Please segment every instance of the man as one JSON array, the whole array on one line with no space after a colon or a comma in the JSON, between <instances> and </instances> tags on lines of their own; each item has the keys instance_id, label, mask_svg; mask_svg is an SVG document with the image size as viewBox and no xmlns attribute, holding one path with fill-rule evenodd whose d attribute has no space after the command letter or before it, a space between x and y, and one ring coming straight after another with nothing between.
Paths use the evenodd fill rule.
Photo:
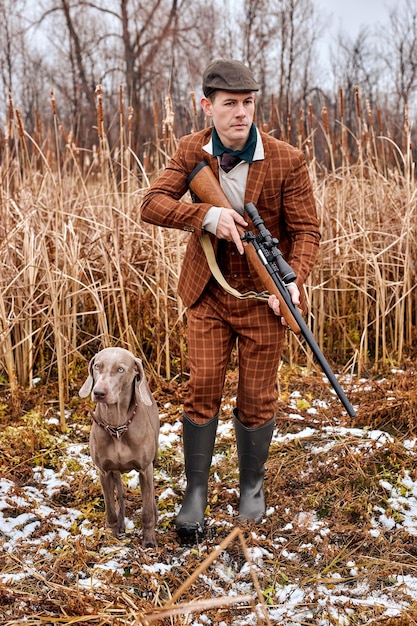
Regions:
<instances>
[{"instance_id":1,"label":"man","mask_svg":"<svg viewBox=\"0 0 417 626\"><path fill-rule=\"evenodd\" d=\"M279 303L275 296L270 296L269 305L258 299L239 299L227 292L213 279L199 239L200 234L211 233L218 264L229 285L242 293L250 291L260 292L264 289L258 278L251 275L237 227L252 229L243 213L244 204L253 201L271 234L279 239L281 252L297 274L297 281L290 286L293 304L300 304L300 289L315 261L320 238L313 194L305 159L300 151L258 130L254 124L255 94L259 89L251 71L239 61L219 59L209 64L203 75L202 110L212 121L212 127L183 137L174 156L146 194L142 206L142 220L166 227L183 229L192 233L185 254L178 288L179 294L188 310L187 330L190 372L189 389L184 403L183 438L187 485L181 509L176 519L176 529L180 537L187 538L203 532L209 474L226 371L231 352L237 340L239 367L239 378L234 418L240 478L239 521L250 520L260 521L265 513L264 470L275 423L274 415L277 398L276 379L285 332L285 322L280 316ZM190 203L182 198L187 190L187 177L202 160L206 161L216 176L233 209L200 202Z\"/></svg>"}]
</instances>

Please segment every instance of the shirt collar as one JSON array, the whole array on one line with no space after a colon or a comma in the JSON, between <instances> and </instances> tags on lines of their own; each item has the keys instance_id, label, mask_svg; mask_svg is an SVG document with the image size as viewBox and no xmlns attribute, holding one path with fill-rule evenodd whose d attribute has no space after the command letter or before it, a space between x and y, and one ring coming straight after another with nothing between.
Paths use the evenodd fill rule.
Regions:
<instances>
[{"instance_id":1,"label":"shirt collar","mask_svg":"<svg viewBox=\"0 0 417 626\"><path fill-rule=\"evenodd\" d=\"M252 161L264 160L265 154L262 139L259 131L257 127L253 125L253 128L255 128L256 134L256 140L255 149L253 155ZM203 150L209 154L213 156L218 156L214 153L213 142L213 132L208 143L203 146Z\"/></svg>"},{"instance_id":2,"label":"shirt collar","mask_svg":"<svg viewBox=\"0 0 417 626\"><path fill-rule=\"evenodd\" d=\"M257 137L255 125L252 123L246 143L242 150L234 150L223 145L215 127L213 127L212 135L213 147L213 156L220 156L226 152L231 155L239 158L249 163L253 162L253 157L256 147Z\"/></svg>"}]
</instances>

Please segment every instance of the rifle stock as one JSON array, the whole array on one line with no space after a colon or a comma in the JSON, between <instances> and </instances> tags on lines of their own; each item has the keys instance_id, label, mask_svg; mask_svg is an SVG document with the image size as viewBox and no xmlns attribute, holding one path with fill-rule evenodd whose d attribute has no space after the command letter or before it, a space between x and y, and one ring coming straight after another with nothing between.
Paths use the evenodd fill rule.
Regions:
<instances>
[{"instance_id":1,"label":"rifle stock","mask_svg":"<svg viewBox=\"0 0 417 626\"><path fill-rule=\"evenodd\" d=\"M271 294L275 294L279 300L281 313L294 333L301 333L306 341L350 417L355 417L356 413L335 376L298 309L292 302L288 289L273 267L268 262L263 253L262 249L253 233L247 232L237 226L245 247L245 253L254 272L258 275L267 291ZM214 174L206 162L202 161L193 171L187 179L188 186L200 201L216 206L228 208L233 208L227 198ZM255 206L251 203L245 206L245 210L251 218L254 224L260 232L263 227L263 221L260 217Z\"/></svg>"},{"instance_id":2,"label":"rifle stock","mask_svg":"<svg viewBox=\"0 0 417 626\"><path fill-rule=\"evenodd\" d=\"M219 183L211 169L205 161L201 161L195 168L187 180L188 185L192 192L203 202L216 206L228 208L233 208L223 191ZM295 334L299 334L301 331L299 326L282 294L271 277L267 269L254 246L249 243L245 238L245 232L242 227L236 225L238 232L242 239L247 259L250 266L254 273L259 276L266 290L271 294L275 294L280 303L281 314L285 319L288 325Z\"/></svg>"}]
</instances>

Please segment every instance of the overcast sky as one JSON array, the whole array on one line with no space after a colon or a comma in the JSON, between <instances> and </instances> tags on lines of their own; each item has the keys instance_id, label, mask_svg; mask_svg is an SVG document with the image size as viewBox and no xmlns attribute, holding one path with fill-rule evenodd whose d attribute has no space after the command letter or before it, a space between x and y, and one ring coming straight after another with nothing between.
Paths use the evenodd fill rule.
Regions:
<instances>
[{"instance_id":1,"label":"overcast sky","mask_svg":"<svg viewBox=\"0 0 417 626\"><path fill-rule=\"evenodd\" d=\"M329 21L323 37L320 42L319 49L322 64L324 68L328 67L332 56L332 52L337 48L338 35L341 34L347 35L354 42L361 29L368 26L371 33L377 25L387 25L389 22L389 12L394 6L401 7L407 0L313 0L319 12L321 10L324 18ZM325 81L323 75L321 80ZM329 73L329 78L331 81L331 76Z\"/></svg>"},{"instance_id":2,"label":"overcast sky","mask_svg":"<svg viewBox=\"0 0 417 626\"><path fill-rule=\"evenodd\" d=\"M322 7L326 14L332 15L331 30L332 36L336 36L338 32L342 30L347 33L350 37L355 38L362 26L372 26L378 23L386 23L388 19L389 9L394 5L394 0L318 0L317 4ZM397 0L395 3L398 7L406 0Z\"/></svg>"}]
</instances>

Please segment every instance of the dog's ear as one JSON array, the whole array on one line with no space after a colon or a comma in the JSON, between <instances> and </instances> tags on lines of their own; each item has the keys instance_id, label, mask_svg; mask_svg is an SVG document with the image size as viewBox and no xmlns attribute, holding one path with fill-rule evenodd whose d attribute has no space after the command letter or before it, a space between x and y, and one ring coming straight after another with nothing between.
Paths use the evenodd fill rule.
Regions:
<instances>
[{"instance_id":1,"label":"dog's ear","mask_svg":"<svg viewBox=\"0 0 417 626\"><path fill-rule=\"evenodd\" d=\"M139 358L135 358L136 365L139 371L136 377L135 388L135 392L139 397L140 400L147 406L152 406L153 403L151 394L145 375L143 367L142 362Z\"/></svg>"},{"instance_id":2,"label":"dog's ear","mask_svg":"<svg viewBox=\"0 0 417 626\"><path fill-rule=\"evenodd\" d=\"M85 398L90 395L91 392L93 387L94 381L92 373L92 368L94 363L95 357L94 357L90 360L88 368L88 376L86 380L82 386L79 391L79 395L81 398Z\"/></svg>"}]
</instances>

